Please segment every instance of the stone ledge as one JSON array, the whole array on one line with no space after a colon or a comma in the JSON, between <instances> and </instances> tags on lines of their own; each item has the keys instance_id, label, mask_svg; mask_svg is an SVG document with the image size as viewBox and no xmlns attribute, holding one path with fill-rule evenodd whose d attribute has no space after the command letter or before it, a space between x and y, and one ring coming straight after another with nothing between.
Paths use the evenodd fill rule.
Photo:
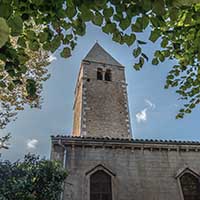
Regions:
<instances>
[{"instance_id":1,"label":"stone ledge","mask_svg":"<svg viewBox=\"0 0 200 200\"><path fill-rule=\"evenodd\" d=\"M110 149L115 149L130 150L134 152L135 150L150 151L160 151L191 152L200 152L200 142L198 141L186 141L166 140L162 140L134 139L114 138L104 137L100 138L96 137L91 137L81 136L83 137L75 136L64 136L58 135L56 136L51 136L53 146L54 145L59 145L61 141L61 143L66 146L72 147L91 148L95 149L99 148Z\"/></svg>"}]
</instances>

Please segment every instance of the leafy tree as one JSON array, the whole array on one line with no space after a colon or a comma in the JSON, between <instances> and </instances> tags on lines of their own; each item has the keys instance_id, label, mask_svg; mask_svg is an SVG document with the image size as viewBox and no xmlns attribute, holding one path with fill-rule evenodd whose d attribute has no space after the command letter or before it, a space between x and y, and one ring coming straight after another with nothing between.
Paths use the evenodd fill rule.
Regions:
<instances>
[{"instance_id":1,"label":"leafy tree","mask_svg":"<svg viewBox=\"0 0 200 200\"><path fill-rule=\"evenodd\" d=\"M25 156L24 161L21 162L19 161L12 163L8 161L0 161L0 200L12 200L16 199L25 200L46 200L44 199L53 200L60 200L60 194L63 188L63 183L66 177L66 171L62 168L60 164L54 161L50 161L43 159L41 160L37 157L29 154Z\"/></svg>"},{"instance_id":2,"label":"leafy tree","mask_svg":"<svg viewBox=\"0 0 200 200\"><path fill-rule=\"evenodd\" d=\"M11 136L9 135L11 134L6 134L6 135L0 138L0 149L8 149L8 142ZM1 157L1 153L0 155Z\"/></svg>"},{"instance_id":3,"label":"leafy tree","mask_svg":"<svg viewBox=\"0 0 200 200\"><path fill-rule=\"evenodd\" d=\"M181 99L188 101L176 116L181 119L185 113L190 113L195 106L200 103L200 69L199 64L200 56L199 39L200 33L199 29L200 23L199 19L200 11L200 4L198 0L161 0L157 1L153 0L69 0L46 1L34 0L0 0L0 50L1 70L2 74L0 83L1 87L9 87L9 84L4 81L5 76L9 76L10 82L15 86L21 81L26 91L23 97L30 100L27 104L37 99L37 80L33 77L23 82L22 79L27 70L27 63L31 58L27 52L27 49L37 52L39 48L54 53L61 46L60 55L65 58L71 57L71 52L75 47L77 42L78 36L83 36L86 32L87 22L91 22L101 28L103 32L110 35L114 41L120 44L126 44L133 49L133 56L138 58L138 62L133 65L136 70L140 70L144 64L149 60L148 55L145 55L143 51L147 42L160 42L160 48L154 52L154 57L150 59L153 65L157 65L167 59L177 59L177 64L172 66L166 80L165 88L176 87ZM143 33L147 29L151 29L148 41L143 41L139 39L139 33ZM12 38L16 38L17 46L12 44ZM35 25L40 26L39 30L34 28Z\"/></svg>"},{"instance_id":4,"label":"leafy tree","mask_svg":"<svg viewBox=\"0 0 200 200\"><path fill-rule=\"evenodd\" d=\"M0 69L0 125L0 129L2 129L12 120L16 118L17 111L25 109L23 105L28 104L32 107L41 107L41 100L40 95L42 88L42 82L48 79L49 75L46 66L50 63L48 59L49 55L47 51L40 49L37 51L33 51L27 47L24 51L30 58L26 61L26 65L22 66L17 72L12 68L12 63L8 62L7 63L11 68L7 69L5 65L3 69ZM18 41L16 37L10 37L10 40L14 48L17 48L17 41ZM34 29L37 31L39 30L39 26L34 25ZM31 97L28 93L35 93Z\"/></svg>"}]
</instances>

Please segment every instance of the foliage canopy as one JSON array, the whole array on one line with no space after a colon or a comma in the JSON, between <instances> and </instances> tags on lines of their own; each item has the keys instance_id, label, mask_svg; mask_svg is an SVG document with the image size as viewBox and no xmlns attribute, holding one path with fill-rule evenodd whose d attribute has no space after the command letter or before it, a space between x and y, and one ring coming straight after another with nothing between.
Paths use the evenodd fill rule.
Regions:
<instances>
[{"instance_id":1,"label":"foliage canopy","mask_svg":"<svg viewBox=\"0 0 200 200\"><path fill-rule=\"evenodd\" d=\"M25 156L24 161L21 162L19 161L12 163L8 161L0 161L0 200L11 200L15 199L26 200L42 200L46 199L51 200L60 200L60 194L63 188L63 183L67 175L65 170L61 166L60 164L54 161L43 160L45 159L40 160L38 157L29 154Z\"/></svg>"},{"instance_id":2,"label":"foliage canopy","mask_svg":"<svg viewBox=\"0 0 200 200\"><path fill-rule=\"evenodd\" d=\"M24 75L30 70L27 64L31 58L27 51L37 52L41 49L47 51L54 52L59 48L61 57L67 58L71 56L71 51L75 48L78 37L85 35L88 21L100 27L104 33L109 34L112 38L112 40L120 44L126 44L133 49L133 56L139 60L134 65L135 70L140 70L145 62L149 62L149 56L144 54L143 50L146 43L150 41L154 43L158 40L160 43L160 48L154 52L154 56L151 60L152 65L157 65L167 59L177 59L177 64L171 67L166 80L165 88L176 87L181 99L187 102L177 115L177 118L182 118L185 113L190 113L195 106L200 103L200 67L199 63L200 57L200 21L199 17L200 13L200 4L198 0L189 1L187 0L117 0L56 0L43 1L39 0L0 0L0 88L6 88L12 91L16 86L21 84L25 86L23 97L29 100L28 104L38 98L37 89L38 82L34 76L23 80ZM149 38L145 41L140 40L137 33L142 33L149 28L150 32ZM16 44L12 44L12 38L16 39ZM5 77L9 77L9 81L5 82ZM34 26L39 26L39 29L35 29Z\"/></svg>"}]
</instances>

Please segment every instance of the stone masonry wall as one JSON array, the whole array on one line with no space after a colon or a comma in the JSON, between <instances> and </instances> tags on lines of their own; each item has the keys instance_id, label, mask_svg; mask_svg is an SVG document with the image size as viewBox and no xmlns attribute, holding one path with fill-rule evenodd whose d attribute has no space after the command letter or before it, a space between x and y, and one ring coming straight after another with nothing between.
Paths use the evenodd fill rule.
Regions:
<instances>
[{"instance_id":1,"label":"stone masonry wall","mask_svg":"<svg viewBox=\"0 0 200 200\"><path fill-rule=\"evenodd\" d=\"M79 108L80 103L76 103L75 112L74 124L74 128L73 133L78 132L76 123L80 123L77 119L81 114L81 130L80 135L95 136L101 137L105 136L126 138L131 137L131 131L129 115L128 107L127 92L126 87L128 86L125 82L124 68L119 66L114 66L91 62L82 62L83 72L83 76L81 80L82 84L82 94L80 90L78 95L76 97L76 102L82 102L82 113ZM112 81L97 80L97 68L102 68L105 73L105 69L110 69L112 73Z\"/></svg>"},{"instance_id":2,"label":"stone masonry wall","mask_svg":"<svg viewBox=\"0 0 200 200\"><path fill-rule=\"evenodd\" d=\"M65 187L64 200L89 200L89 175L86 173L100 164L104 166L116 175L112 178L113 200L181 200L181 193L176 175L182 170L186 168L190 168L200 175L200 150L196 147L192 145L164 145L154 144L145 146L144 144L133 144L129 147L126 145L117 143L119 145L112 144L98 145L97 143L93 142L87 145L81 145L81 143L72 142L74 143L70 146L67 145L67 159L66 165L69 175L67 178Z\"/></svg>"},{"instance_id":3,"label":"stone masonry wall","mask_svg":"<svg viewBox=\"0 0 200 200\"><path fill-rule=\"evenodd\" d=\"M81 127L82 123L81 125L82 119L82 109L83 97L82 99L84 91L83 90L83 83L82 79L83 75L83 68L81 67L78 78L76 86L75 92L74 109L73 107L74 111L73 126L73 135L76 136L80 136L81 134Z\"/></svg>"}]
</instances>

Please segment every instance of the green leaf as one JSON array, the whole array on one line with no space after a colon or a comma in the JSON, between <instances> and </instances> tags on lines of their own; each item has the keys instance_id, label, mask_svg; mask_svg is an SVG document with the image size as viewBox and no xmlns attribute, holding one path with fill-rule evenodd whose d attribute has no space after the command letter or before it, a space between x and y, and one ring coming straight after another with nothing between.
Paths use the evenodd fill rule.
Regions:
<instances>
[{"instance_id":1,"label":"green leaf","mask_svg":"<svg viewBox=\"0 0 200 200\"><path fill-rule=\"evenodd\" d=\"M182 119L184 117L184 113L179 113L176 115L176 119Z\"/></svg>"},{"instance_id":2,"label":"green leaf","mask_svg":"<svg viewBox=\"0 0 200 200\"><path fill-rule=\"evenodd\" d=\"M176 21L178 18L180 10L177 8L173 7L169 9L169 14L170 18L172 21Z\"/></svg>"},{"instance_id":3,"label":"green leaf","mask_svg":"<svg viewBox=\"0 0 200 200\"><path fill-rule=\"evenodd\" d=\"M139 61L141 65L141 68L143 66L144 62L144 58L142 57L140 57Z\"/></svg>"},{"instance_id":4,"label":"green leaf","mask_svg":"<svg viewBox=\"0 0 200 200\"><path fill-rule=\"evenodd\" d=\"M148 26L149 22L149 18L145 15L144 14L141 18L141 22L140 22L142 26L142 29L144 29Z\"/></svg>"},{"instance_id":5,"label":"green leaf","mask_svg":"<svg viewBox=\"0 0 200 200\"><path fill-rule=\"evenodd\" d=\"M114 11L112 7L108 7L110 8L106 8L103 10L103 14L105 18L110 18L113 14Z\"/></svg>"},{"instance_id":6,"label":"green leaf","mask_svg":"<svg viewBox=\"0 0 200 200\"><path fill-rule=\"evenodd\" d=\"M67 58L71 56L71 52L70 48L67 47L66 46L60 54L63 58Z\"/></svg>"},{"instance_id":7,"label":"green leaf","mask_svg":"<svg viewBox=\"0 0 200 200\"><path fill-rule=\"evenodd\" d=\"M71 50L74 50L75 46L78 44L73 41L71 41L70 44Z\"/></svg>"},{"instance_id":8,"label":"green leaf","mask_svg":"<svg viewBox=\"0 0 200 200\"><path fill-rule=\"evenodd\" d=\"M0 81L0 87L5 88L6 86L5 82L4 81Z\"/></svg>"},{"instance_id":9,"label":"green leaf","mask_svg":"<svg viewBox=\"0 0 200 200\"><path fill-rule=\"evenodd\" d=\"M5 70L8 71L14 69L14 63L12 62L7 61L5 66Z\"/></svg>"},{"instance_id":10,"label":"green leaf","mask_svg":"<svg viewBox=\"0 0 200 200\"><path fill-rule=\"evenodd\" d=\"M50 44L50 50L52 53L55 52L60 45L61 43L61 37L60 39L59 35L56 35L53 39Z\"/></svg>"},{"instance_id":11,"label":"green leaf","mask_svg":"<svg viewBox=\"0 0 200 200\"><path fill-rule=\"evenodd\" d=\"M106 25L102 27L102 31L107 34L111 33L110 32L109 26L107 25Z\"/></svg>"},{"instance_id":12,"label":"green leaf","mask_svg":"<svg viewBox=\"0 0 200 200\"><path fill-rule=\"evenodd\" d=\"M12 83L9 83L8 88L9 91L12 91L15 87L16 86Z\"/></svg>"},{"instance_id":13,"label":"green leaf","mask_svg":"<svg viewBox=\"0 0 200 200\"><path fill-rule=\"evenodd\" d=\"M190 104L189 108L191 109L195 108L196 105L193 103L191 104Z\"/></svg>"},{"instance_id":14,"label":"green leaf","mask_svg":"<svg viewBox=\"0 0 200 200\"><path fill-rule=\"evenodd\" d=\"M71 19L72 18L76 15L76 10L74 6L68 6L66 10L66 12L67 16Z\"/></svg>"},{"instance_id":15,"label":"green leaf","mask_svg":"<svg viewBox=\"0 0 200 200\"><path fill-rule=\"evenodd\" d=\"M131 28L133 32L142 32L143 31L142 22L139 17L138 19L137 17L137 19L135 23L136 24L132 24Z\"/></svg>"},{"instance_id":16,"label":"green leaf","mask_svg":"<svg viewBox=\"0 0 200 200\"><path fill-rule=\"evenodd\" d=\"M141 53L141 56L146 59L147 63L148 61L149 58L145 55L147 54Z\"/></svg>"},{"instance_id":17,"label":"green leaf","mask_svg":"<svg viewBox=\"0 0 200 200\"><path fill-rule=\"evenodd\" d=\"M38 51L40 46L37 40L32 40L34 41L30 41L29 44L29 48L33 51Z\"/></svg>"},{"instance_id":18,"label":"green leaf","mask_svg":"<svg viewBox=\"0 0 200 200\"><path fill-rule=\"evenodd\" d=\"M137 40L138 44L143 45L148 43L140 40Z\"/></svg>"},{"instance_id":19,"label":"green leaf","mask_svg":"<svg viewBox=\"0 0 200 200\"><path fill-rule=\"evenodd\" d=\"M114 33L113 34L112 40L116 42L121 43L122 37L120 33L116 32Z\"/></svg>"},{"instance_id":20,"label":"green leaf","mask_svg":"<svg viewBox=\"0 0 200 200\"><path fill-rule=\"evenodd\" d=\"M67 21L63 21L62 20L61 25L65 30L69 30L67 29L71 28L71 23L65 22Z\"/></svg>"},{"instance_id":21,"label":"green leaf","mask_svg":"<svg viewBox=\"0 0 200 200\"><path fill-rule=\"evenodd\" d=\"M157 50L154 52L154 56L157 58L160 56L161 52L162 51Z\"/></svg>"},{"instance_id":22,"label":"green leaf","mask_svg":"<svg viewBox=\"0 0 200 200\"><path fill-rule=\"evenodd\" d=\"M36 35L35 31L31 30L27 29L29 30L26 30L26 36L29 40L33 40L37 39L37 35Z\"/></svg>"},{"instance_id":23,"label":"green leaf","mask_svg":"<svg viewBox=\"0 0 200 200\"><path fill-rule=\"evenodd\" d=\"M113 20L120 22L122 19L123 21L123 17L122 13L117 13L113 15Z\"/></svg>"},{"instance_id":24,"label":"green leaf","mask_svg":"<svg viewBox=\"0 0 200 200\"><path fill-rule=\"evenodd\" d=\"M22 47L26 48L26 41L24 37L19 37L17 41L17 44L21 46Z\"/></svg>"},{"instance_id":25,"label":"green leaf","mask_svg":"<svg viewBox=\"0 0 200 200\"><path fill-rule=\"evenodd\" d=\"M158 65L159 63L158 59L156 58L155 57L152 61L153 66L154 65Z\"/></svg>"},{"instance_id":26,"label":"green leaf","mask_svg":"<svg viewBox=\"0 0 200 200\"><path fill-rule=\"evenodd\" d=\"M136 58L139 56L141 52L141 48L139 47L133 50L133 56Z\"/></svg>"},{"instance_id":27,"label":"green leaf","mask_svg":"<svg viewBox=\"0 0 200 200\"><path fill-rule=\"evenodd\" d=\"M161 43L161 47L164 48L168 45L168 39L167 38L163 38L162 42Z\"/></svg>"},{"instance_id":28,"label":"green leaf","mask_svg":"<svg viewBox=\"0 0 200 200\"><path fill-rule=\"evenodd\" d=\"M13 79L13 83L16 85L22 85L24 83L19 79L15 79L14 81Z\"/></svg>"},{"instance_id":29,"label":"green leaf","mask_svg":"<svg viewBox=\"0 0 200 200\"><path fill-rule=\"evenodd\" d=\"M108 23L103 27L102 28L103 32L108 33L106 34L110 33L114 33L116 29L116 24L114 23Z\"/></svg>"},{"instance_id":30,"label":"green leaf","mask_svg":"<svg viewBox=\"0 0 200 200\"><path fill-rule=\"evenodd\" d=\"M81 19L86 22L87 21L89 21L93 19L93 14L89 8L88 8L84 5L82 5L80 9L81 11Z\"/></svg>"},{"instance_id":31,"label":"green leaf","mask_svg":"<svg viewBox=\"0 0 200 200\"><path fill-rule=\"evenodd\" d=\"M93 23L98 26L101 26L103 22L103 17L100 13L96 12L92 20Z\"/></svg>"},{"instance_id":32,"label":"green leaf","mask_svg":"<svg viewBox=\"0 0 200 200\"><path fill-rule=\"evenodd\" d=\"M173 75L169 75L168 74L167 79L173 79L175 77Z\"/></svg>"},{"instance_id":33,"label":"green leaf","mask_svg":"<svg viewBox=\"0 0 200 200\"><path fill-rule=\"evenodd\" d=\"M24 53L20 53L19 55L18 53L18 58L20 62L20 64L24 64L30 59L28 55Z\"/></svg>"},{"instance_id":34,"label":"green leaf","mask_svg":"<svg viewBox=\"0 0 200 200\"><path fill-rule=\"evenodd\" d=\"M86 29L86 24L82 21L81 20L79 17L74 23L75 27L73 28L75 28L75 32L76 34L81 36L85 35Z\"/></svg>"},{"instance_id":35,"label":"green leaf","mask_svg":"<svg viewBox=\"0 0 200 200\"><path fill-rule=\"evenodd\" d=\"M72 34L67 34L66 37L67 40L72 40L73 36Z\"/></svg>"},{"instance_id":36,"label":"green leaf","mask_svg":"<svg viewBox=\"0 0 200 200\"><path fill-rule=\"evenodd\" d=\"M127 16L126 18L121 20L119 24L119 26L120 26L122 30L126 30L129 26L131 22L131 21Z\"/></svg>"},{"instance_id":37,"label":"green leaf","mask_svg":"<svg viewBox=\"0 0 200 200\"><path fill-rule=\"evenodd\" d=\"M5 67L6 72L12 77L16 76L15 75L15 70L14 69L15 67L13 62L6 62Z\"/></svg>"},{"instance_id":38,"label":"green leaf","mask_svg":"<svg viewBox=\"0 0 200 200\"><path fill-rule=\"evenodd\" d=\"M4 63L7 59L7 58L6 54L2 53L0 53L0 61L4 61Z\"/></svg>"},{"instance_id":39,"label":"green leaf","mask_svg":"<svg viewBox=\"0 0 200 200\"><path fill-rule=\"evenodd\" d=\"M158 30L155 30L151 31L151 33L149 39L150 40L153 42L155 42L160 36L160 32Z\"/></svg>"},{"instance_id":40,"label":"green leaf","mask_svg":"<svg viewBox=\"0 0 200 200\"><path fill-rule=\"evenodd\" d=\"M0 49L8 40L9 32L9 28L5 20L5 19L0 17Z\"/></svg>"},{"instance_id":41,"label":"green leaf","mask_svg":"<svg viewBox=\"0 0 200 200\"><path fill-rule=\"evenodd\" d=\"M21 73L25 74L26 73L28 69L25 65L21 65L20 68Z\"/></svg>"},{"instance_id":42,"label":"green leaf","mask_svg":"<svg viewBox=\"0 0 200 200\"><path fill-rule=\"evenodd\" d=\"M157 17L151 17L150 20L153 26L155 27L159 27L161 22L160 23L160 19Z\"/></svg>"},{"instance_id":43,"label":"green leaf","mask_svg":"<svg viewBox=\"0 0 200 200\"><path fill-rule=\"evenodd\" d=\"M152 8L153 12L154 12L158 15L160 15L161 16L165 14L165 1L163 0L156 0L158 1L154 1L152 5L153 5L153 10Z\"/></svg>"},{"instance_id":44,"label":"green leaf","mask_svg":"<svg viewBox=\"0 0 200 200\"><path fill-rule=\"evenodd\" d=\"M5 18L3 19L8 19L11 14L12 14L13 10L12 5L7 3L2 3L1 1L0 6L0 17Z\"/></svg>"},{"instance_id":45,"label":"green leaf","mask_svg":"<svg viewBox=\"0 0 200 200\"><path fill-rule=\"evenodd\" d=\"M49 35L48 32L40 32L39 35L39 39L41 43L43 43L47 41Z\"/></svg>"},{"instance_id":46,"label":"green leaf","mask_svg":"<svg viewBox=\"0 0 200 200\"><path fill-rule=\"evenodd\" d=\"M8 21L8 24L11 28L11 35L13 36L17 36L21 34L22 33L23 25L23 21L19 15L15 15L11 17L10 17Z\"/></svg>"},{"instance_id":47,"label":"green leaf","mask_svg":"<svg viewBox=\"0 0 200 200\"><path fill-rule=\"evenodd\" d=\"M95 5L100 7L101 8L106 4L107 0L95 0L94 3L95 1Z\"/></svg>"},{"instance_id":48,"label":"green leaf","mask_svg":"<svg viewBox=\"0 0 200 200\"><path fill-rule=\"evenodd\" d=\"M147 16L143 15L142 17L138 17L135 23L136 24L133 24L131 28L132 28L132 31L137 32L141 32L148 26L149 22L149 18Z\"/></svg>"},{"instance_id":49,"label":"green leaf","mask_svg":"<svg viewBox=\"0 0 200 200\"><path fill-rule=\"evenodd\" d=\"M32 79L28 79L26 83L26 90L28 94L28 96L29 96L33 97L36 93L36 89L37 91L36 86L36 82Z\"/></svg>"},{"instance_id":50,"label":"green leaf","mask_svg":"<svg viewBox=\"0 0 200 200\"><path fill-rule=\"evenodd\" d=\"M185 110L185 113L191 113L191 108L190 110L189 108Z\"/></svg>"},{"instance_id":51,"label":"green leaf","mask_svg":"<svg viewBox=\"0 0 200 200\"><path fill-rule=\"evenodd\" d=\"M140 70L142 67L144 63L144 59L145 58L141 57L139 58L139 62L135 64L134 65L135 70Z\"/></svg>"},{"instance_id":52,"label":"green leaf","mask_svg":"<svg viewBox=\"0 0 200 200\"><path fill-rule=\"evenodd\" d=\"M139 63L135 63L134 65L134 69L138 71L139 71L141 67Z\"/></svg>"},{"instance_id":53,"label":"green leaf","mask_svg":"<svg viewBox=\"0 0 200 200\"><path fill-rule=\"evenodd\" d=\"M126 35L124 36L124 40L127 45L130 46L135 42L136 38L135 34L131 34L130 36Z\"/></svg>"},{"instance_id":54,"label":"green leaf","mask_svg":"<svg viewBox=\"0 0 200 200\"><path fill-rule=\"evenodd\" d=\"M147 11L151 10L152 2L153 1L147 0L143 0L141 4L145 11Z\"/></svg>"},{"instance_id":55,"label":"green leaf","mask_svg":"<svg viewBox=\"0 0 200 200\"><path fill-rule=\"evenodd\" d=\"M61 9L59 9L57 13L56 13L58 18L63 18L67 17L67 12L66 14L65 10Z\"/></svg>"},{"instance_id":56,"label":"green leaf","mask_svg":"<svg viewBox=\"0 0 200 200\"><path fill-rule=\"evenodd\" d=\"M162 63L165 59L165 58L163 54L161 52L159 55L159 59Z\"/></svg>"}]
</instances>

